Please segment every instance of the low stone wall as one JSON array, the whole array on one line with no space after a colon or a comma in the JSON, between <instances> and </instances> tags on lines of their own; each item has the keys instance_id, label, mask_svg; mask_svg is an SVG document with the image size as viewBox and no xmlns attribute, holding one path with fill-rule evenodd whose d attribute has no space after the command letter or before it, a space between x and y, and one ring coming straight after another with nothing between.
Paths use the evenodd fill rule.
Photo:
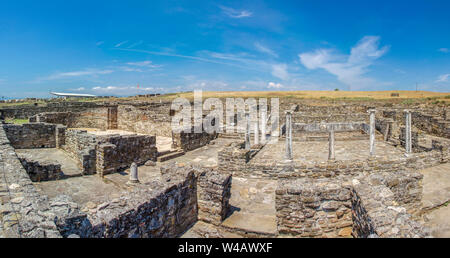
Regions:
<instances>
[{"instance_id":1,"label":"low stone wall","mask_svg":"<svg viewBox=\"0 0 450 258\"><path fill-rule=\"evenodd\" d=\"M184 232L197 221L197 172L190 167L179 167L169 173L168 179L161 182L154 182L144 185L137 186L132 192L125 193L119 198L98 206L94 214L88 215L92 225L91 237L104 237L108 238L129 237L142 237L146 238L163 237L176 237Z\"/></svg>"},{"instance_id":2,"label":"low stone wall","mask_svg":"<svg viewBox=\"0 0 450 258\"><path fill-rule=\"evenodd\" d=\"M293 133L293 134L297 132L328 132L332 130L336 132L349 131L362 131L365 124L366 123L358 122L353 122L349 123L312 123L308 124L300 123L293 123L293 129L292 127Z\"/></svg>"},{"instance_id":3,"label":"low stone wall","mask_svg":"<svg viewBox=\"0 0 450 258\"><path fill-rule=\"evenodd\" d=\"M348 177L322 178L318 179L305 178L293 180L280 180L276 192L276 212L279 235L287 234L297 237L382 237L424 237L429 236L429 229L422 226L409 211L419 211L422 188L420 182L422 178L418 173L406 171L398 171L396 172L366 175L362 174L358 178Z\"/></svg>"},{"instance_id":4,"label":"low stone wall","mask_svg":"<svg viewBox=\"0 0 450 258\"><path fill-rule=\"evenodd\" d=\"M27 172L32 182L36 182L54 180L58 180L64 175L61 169L61 165L56 163L57 162L41 161L33 160L28 157L21 156L19 159L22 165Z\"/></svg>"},{"instance_id":5,"label":"low stone wall","mask_svg":"<svg viewBox=\"0 0 450 258\"><path fill-rule=\"evenodd\" d=\"M39 194L33 184L16 155L14 149L10 144L3 127L0 127L0 222L0 237L13 238L33 238L40 237L57 238L61 236L54 221L55 215L52 211L52 208L47 197Z\"/></svg>"},{"instance_id":6,"label":"low stone wall","mask_svg":"<svg viewBox=\"0 0 450 258\"><path fill-rule=\"evenodd\" d=\"M95 135L90 134L84 130L80 130L70 129L65 131L65 135L64 140L65 144L58 147L63 150L78 163L78 165L82 170L82 174L94 174L96 171L96 146L98 142Z\"/></svg>"},{"instance_id":7,"label":"low stone wall","mask_svg":"<svg viewBox=\"0 0 450 258\"><path fill-rule=\"evenodd\" d=\"M249 167L248 162L265 146L261 145L253 145L250 150L245 150L244 143L239 142L235 142L229 144L222 149L218 154L218 168L219 172L227 174L230 173L235 176L245 175L248 177L253 177L250 174L242 171Z\"/></svg>"},{"instance_id":8,"label":"low stone wall","mask_svg":"<svg viewBox=\"0 0 450 258\"><path fill-rule=\"evenodd\" d=\"M429 229L425 228L418 222L413 220L404 207L398 205L396 201L395 195L389 188L382 184L374 185L364 181L353 180L352 198L353 224L353 237L366 238L368 237L373 238L381 237L386 238L395 238L430 237Z\"/></svg>"},{"instance_id":9,"label":"low stone wall","mask_svg":"<svg viewBox=\"0 0 450 258\"><path fill-rule=\"evenodd\" d=\"M335 178L331 179L317 179L304 178L293 180L279 180L276 192L276 213L278 233L281 235L293 235L297 237L350 237L352 229L351 192L350 186L343 181Z\"/></svg>"},{"instance_id":10,"label":"low stone wall","mask_svg":"<svg viewBox=\"0 0 450 258\"><path fill-rule=\"evenodd\" d=\"M96 170L99 176L101 176L122 170L130 166L134 162L140 166L149 160L155 161L157 156L156 140L156 136L140 135L127 135L123 136L117 135L110 135L108 136L104 136L98 137L99 143L96 147Z\"/></svg>"},{"instance_id":11,"label":"low stone wall","mask_svg":"<svg viewBox=\"0 0 450 258\"><path fill-rule=\"evenodd\" d=\"M293 123L304 123L308 124L315 123L320 123L324 122L329 123L346 123L350 121L359 121L368 122L369 118L368 114L366 113L358 113L338 114L336 113L324 115L306 115L302 113L294 113L292 119Z\"/></svg>"},{"instance_id":12,"label":"low stone wall","mask_svg":"<svg viewBox=\"0 0 450 258\"><path fill-rule=\"evenodd\" d=\"M217 138L217 133L211 134L205 132L199 133L188 133L182 132L180 133L173 133L172 136L172 147L175 148L179 148L185 151L188 151L196 149L204 146L208 144L213 140Z\"/></svg>"},{"instance_id":13,"label":"low stone wall","mask_svg":"<svg viewBox=\"0 0 450 258\"><path fill-rule=\"evenodd\" d=\"M427 152L413 153L408 156L404 156L390 157L386 158L382 157L363 160L338 160L316 161L304 161L296 160L289 162L282 160L260 160L256 161L251 159L259 152L259 149L253 149L249 151L243 149L241 143L232 143L222 149L218 155L218 168L221 173L230 173L234 176L248 178L297 178L308 177L312 178L333 177L341 175L347 175L356 176L362 172L373 173L389 172L396 171L408 168L413 169L421 169L438 165L442 163L445 157L450 157L448 151L441 151L437 149ZM270 145L266 145L265 148L270 148Z\"/></svg>"},{"instance_id":14,"label":"low stone wall","mask_svg":"<svg viewBox=\"0 0 450 258\"><path fill-rule=\"evenodd\" d=\"M216 171L209 171L198 176L198 182L197 196L198 202L198 219L218 226L225 218L230 210L229 200L231 196L231 188L232 178L230 174L221 174Z\"/></svg>"},{"instance_id":15,"label":"low stone wall","mask_svg":"<svg viewBox=\"0 0 450 258\"><path fill-rule=\"evenodd\" d=\"M17 149L38 148L56 148L56 125L52 124L42 123L27 123L22 125L10 124L3 124L3 128L12 146Z\"/></svg>"},{"instance_id":16,"label":"low stone wall","mask_svg":"<svg viewBox=\"0 0 450 258\"><path fill-rule=\"evenodd\" d=\"M133 132L152 135L170 137L172 136L170 109L170 103L147 103L140 106L136 105L119 105L117 113L118 118L117 122L118 129Z\"/></svg>"},{"instance_id":17,"label":"low stone wall","mask_svg":"<svg viewBox=\"0 0 450 258\"><path fill-rule=\"evenodd\" d=\"M103 108L111 106L109 103L95 102L51 102L44 105L23 105L4 107L1 108L6 118L28 119L33 116L41 113L50 112L72 112L74 113L87 111L91 109Z\"/></svg>"},{"instance_id":18,"label":"low stone wall","mask_svg":"<svg viewBox=\"0 0 450 258\"><path fill-rule=\"evenodd\" d=\"M114 107L99 107L95 108L90 108L80 112L48 112L40 113L29 118L30 122L42 122L56 124L61 124L68 127L73 128L97 128L103 130L109 129L110 125L109 125L112 121L110 116L111 112L108 112L109 109L113 109Z\"/></svg>"},{"instance_id":19,"label":"low stone wall","mask_svg":"<svg viewBox=\"0 0 450 258\"><path fill-rule=\"evenodd\" d=\"M364 178L370 185L384 185L392 191L395 202L405 208L407 212L413 215L419 215L422 206L421 202L423 195L423 188L422 183L423 175L417 172L400 170L401 171L391 172L374 173L369 175Z\"/></svg>"}]
</instances>

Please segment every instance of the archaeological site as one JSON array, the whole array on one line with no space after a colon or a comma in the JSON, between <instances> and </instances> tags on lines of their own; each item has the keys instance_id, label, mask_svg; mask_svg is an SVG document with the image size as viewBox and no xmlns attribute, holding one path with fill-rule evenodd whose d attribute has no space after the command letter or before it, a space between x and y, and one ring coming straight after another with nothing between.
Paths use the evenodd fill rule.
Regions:
<instances>
[{"instance_id":1,"label":"archaeological site","mask_svg":"<svg viewBox=\"0 0 450 258\"><path fill-rule=\"evenodd\" d=\"M395 238L419 238L450 237L450 136L450 110L445 106L426 103L406 103L399 100L385 101L363 100L359 101L341 100L281 98L276 102L256 97L256 110L232 108L235 115L228 118L222 108L224 121L212 121L221 127L212 133L202 130L186 132L175 132L172 126L173 119L181 110L172 108L172 101L157 97L106 99L95 101L60 101L0 106L0 238ZM237 128L232 133L225 128L231 125ZM210 111L204 110L201 118L205 118Z\"/></svg>"}]
</instances>

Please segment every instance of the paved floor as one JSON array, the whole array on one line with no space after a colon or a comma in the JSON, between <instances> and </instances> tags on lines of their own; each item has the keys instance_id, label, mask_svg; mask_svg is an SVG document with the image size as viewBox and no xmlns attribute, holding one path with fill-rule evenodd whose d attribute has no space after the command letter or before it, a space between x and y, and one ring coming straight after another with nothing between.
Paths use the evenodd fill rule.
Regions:
<instances>
[{"instance_id":1,"label":"paved floor","mask_svg":"<svg viewBox=\"0 0 450 258\"><path fill-rule=\"evenodd\" d=\"M16 149L16 154L20 157L28 157L34 160L41 161L48 161L54 164L60 164L64 175L71 176L81 176L81 171L78 166L75 160L71 158L63 151L59 149L53 148L41 148L37 149Z\"/></svg>"},{"instance_id":2,"label":"paved floor","mask_svg":"<svg viewBox=\"0 0 450 258\"><path fill-rule=\"evenodd\" d=\"M277 185L277 180L253 179L249 179L234 177L232 183L230 204L232 207L232 214L221 224L225 227L236 230L241 230L269 235L275 235L277 230L276 220L275 199L275 192Z\"/></svg>"},{"instance_id":3,"label":"paved floor","mask_svg":"<svg viewBox=\"0 0 450 258\"><path fill-rule=\"evenodd\" d=\"M36 187L44 194L51 198L61 194L65 194L70 196L82 207L94 207L99 204L119 197L123 191L130 191L132 188L126 184L129 178L129 169L124 171L107 175L103 178L93 175L69 178L61 180L35 183ZM177 162L197 164L201 164L205 166L217 166L217 152L232 140L228 139L216 139L213 144L188 152L184 155L174 159L161 163L156 163L156 166L139 166L139 180L143 183L150 182L156 180L160 180L160 166L170 162ZM55 149L36 149L36 152L42 151L42 158L49 157L56 157L59 163L63 163L66 165L70 163L68 158L62 151Z\"/></svg>"},{"instance_id":4,"label":"paved floor","mask_svg":"<svg viewBox=\"0 0 450 258\"><path fill-rule=\"evenodd\" d=\"M328 161L328 141L310 141L308 142L293 142L293 159L301 161ZM369 158L369 142L366 140L357 140L353 141L335 141L335 154L336 160L364 160ZM269 160L283 160L285 152L285 141L279 141L274 144L267 145L253 158L251 162L257 162ZM382 157L397 156L405 154L401 149L396 148L384 142L378 141L375 144L375 156Z\"/></svg>"},{"instance_id":5,"label":"paved floor","mask_svg":"<svg viewBox=\"0 0 450 258\"><path fill-rule=\"evenodd\" d=\"M426 210L424 216L425 225L429 227L432 231L432 235L435 237L450 237L450 208L448 204L450 200L450 165L448 163L418 171L424 175L423 182L423 199L422 201L424 209Z\"/></svg>"}]
</instances>

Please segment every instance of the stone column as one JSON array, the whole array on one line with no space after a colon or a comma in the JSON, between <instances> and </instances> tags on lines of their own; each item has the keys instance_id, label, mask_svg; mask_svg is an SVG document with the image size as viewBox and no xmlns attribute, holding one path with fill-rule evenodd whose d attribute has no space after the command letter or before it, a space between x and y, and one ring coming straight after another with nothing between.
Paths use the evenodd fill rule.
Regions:
<instances>
[{"instance_id":1,"label":"stone column","mask_svg":"<svg viewBox=\"0 0 450 258\"><path fill-rule=\"evenodd\" d=\"M264 144L266 140L266 129L267 125L266 123L267 121L266 114L267 113L263 112L261 114L261 143Z\"/></svg>"},{"instance_id":2,"label":"stone column","mask_svg":"<svg viewBox=\"0 0 450 258\"><path fill-rule=\"evenodd\" d=\"M245 113L246 123L245 140L245 148L246 150L250 150L251 145L250 140L250 124L249 113L247 113L249 112Z\"/></svg>"},{"instance_id":3,"label":"stone column","mask_svg":"<svg viewBox=\"0 0 450 258\"><path fill-rule=\"evenodd\" d=\"M254 123L254 144L259 144L259 125L258 116L256 116L256 121Z\"/></svg>"},{"instance_id":4,"label":"stone column","mask_svg":"<svg viewBox=\"0 0 450 258\"><path fill-rule=\"evenodd\" d=\"M330 130L332 131L329 131L329 152L328 159L331 160L335 160L335 151L334 147L335 143L335 135L334 130Z\"/></svg>"},{"instance_id":5,"label":"stone column","mask_svg":"<svg viewBox=\"0 0 450 258\"><path fill-rule=\"evenodd\" d=\"M291 160L293 159L292 146L292 111L286 111L286 134L285 132L286 138L286 151L285 156L287 160Z\"/></svg>"},{"instance_id":6,"label":"stone column","mask_svg":"<svg viewBox=\"0 0 450 258\"><path fill-rule=\"evenodd\" d=\"M375 111L376 110L372 109L368 111L370 116L370 126L369 130L370 140L370 149L369 147L370 152L370 156L373 156L375 153Z\"/></svg>"},{"instance_id":7,"label":"stone column","mask_svg":"<svg viewBox=\"0 0 450 258\"><path fill-rule=\"evenodd\" d=\"M131 165L130 170L130 177L128 183L133 184L139 183L138 176L138 168L136 163L134 161Z\"/></svg>"},{"instance_id":8,"label":"stone column","mask_svg":"<svg viewBox=\"0 0 450 258\"><path fill-rule=\"evenodd\" d=\"M405 110L405 119L406 117L405 124L405 145L406 153L408 154L412 152L411 126L411 111L409 110Z\"/></svg>"}]
</instances>

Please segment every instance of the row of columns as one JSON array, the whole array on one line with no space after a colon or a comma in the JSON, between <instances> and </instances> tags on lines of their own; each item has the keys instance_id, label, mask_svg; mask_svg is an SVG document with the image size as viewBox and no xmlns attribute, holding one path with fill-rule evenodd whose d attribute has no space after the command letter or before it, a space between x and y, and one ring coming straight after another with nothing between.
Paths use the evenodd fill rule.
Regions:
<instances>
[{"instance_id":1,"label":"row of columns","mask_svg":"<svg viewBox=\"0 0 450 258\"><path fill-rule=\"evenodd\" d=\"M293 160L292 133L292 111L286 111L286 116L285 133L286 137L285 148L285 160ZM375 156L375 109L368 110L369 116L369 152L370 156ZM408 154L412 152L411 123L411 114L410 110L405 110L405 145L406 153ZM329 130L329 151L328 160L335 160L335 152L334 148L335 142L335 134L334 130ZM250 148L250 122L249 115L250 114L246 113L246 117L247 125L246 123L245 142L245 148L249 150ZM261 142L264 143L266 134L265 130L266 128L266 121L265 117L262 117L261 136ZM254 140L255 144L259 144L259 124L256 120L254 128Z\"/></svg>"},{"instance_id":2,"label":"row of columns","mask_svg":"<svg viewBox=\"0 0 450 258\"><path fill-rule=\"evenodd\" d=\"M286 116L285 133L286 137L285 146L285 160L293 160L292 133L292 111L286 111ZM370 156L375 156L375 109L368 110L369 116L369 152ZM405 145L406 153L408 154L412 152L411 125L411 113L409 110L405 110L405 118L406 116L405 125L406 130L405 141ZM335 131L331 129L329 132L329 147L328 160L335 160ZM249 115L250 114L246 113L246 117L247 123L245 137L245 148L250 150L250 122ZM265 139L265 135L266 121L265 117L262 118L261 138L261 142L264 143ZM256 121L254 134L255 138L255 144L259 144L259 125Z\"/></svg>"},{"instance_id":3,"label":"row of columns","mask_svg":"<svg viewBox=\"0 0 450 258\"><path fill-rule=\"evenodd\" d=\"M261 113L261 128L258 120L254 121L254 144L258 144L260 143L264 144L266 141L266 134L267 120L265 112ZM249 113L245 113L246 124L245 137L245 148L246 150L250 150L251 146L251 131L250 133L251 123ZM260 129L261 131L261 135L259 135Z\"/></svg>"}]
</instances>

